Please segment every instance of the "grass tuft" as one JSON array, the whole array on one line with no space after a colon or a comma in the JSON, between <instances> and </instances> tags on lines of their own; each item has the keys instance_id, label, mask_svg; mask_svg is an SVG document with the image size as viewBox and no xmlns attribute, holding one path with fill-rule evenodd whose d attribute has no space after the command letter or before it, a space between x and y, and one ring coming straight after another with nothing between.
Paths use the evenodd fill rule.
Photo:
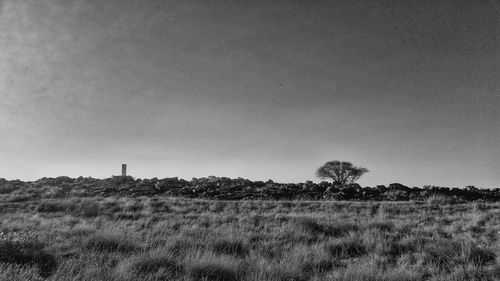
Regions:
<instances>
[{"instance_id":1,"label":"grass tuft","mask_svg":"<svg viewBox=\"0 0 500 281\"><path fill-rule=\"evenodd\" d=\"M418 252L422 251L425 246L431 242L430 240L424 237L420 236L414 236L412 237L408 237L401 240L397 240L388 242L388 245L384 253L384 254L388 256L393 260L394 260L400 256L410 253Z\"/></svg>"},{"instance_id":2,"label":"grass tuft","mask_svg":"<svg viewBox=\"0 0 500 281\"><path fill-rule=\"evenodd\" d=\"M236 281L240 280L239 276L239 272L241 271L239 263L234 261L223 257L215 258L217 259L211 258L206 257L201 259L193 261L187 266L187 273L190 278L194 281Z\"/></svg>"},{"instance_id":3,"label":"grass tuft","mask_svg":"<svg viewBox=\"0 0 500 281\"><path fill-rule=\"evenodd\" d=\"M305 231L311 234L317 235L322 234L326 236L338 237L343 236L348 234L352 231L359 231L359 226L355 224L346 222L338 222L334 224L322 224L311 218L305 218L298 221L298 225Z\"/></svg>"},{"instance_id":4,"label":"grass tuft","mask_svg":"<svg viewBox=\"0 0 500 281\"><path fill-rule=\"evenodd\" d=\"M216 254L221 255L228 255L233 256L239 258L243 258L248 255L249 251L244 243L240 241L224 240L217 240L219 241L215 241L212 245L212 249Z\"/></svg>"},{"instance_id":5,"label":"grass tuft","mask_svg":"<svg viewBox=\"0 0 500 281\"><path fill-rule=\"evenodd\" d=\"M139 248L131 241L127 237L110 233L97 233L83 241L83 245L85 249L101 252L117 252L126 253L133 252Z\"/></svg>"},{"instance_id":6,"label":"grass tuft","mask_svg":"<svg viewBox=\"0 0 500 281\"><path fill-rule=\"evenodd\" d=\"M47 277L53 273L57 267L57 261L53 255L44 251L44 245L38 241L18 241L0 240L0 263L23 265L36 265L39 271L40 276Z\"/></svg>"},{"instance_id":7,"label":"grass tuft","mask_svg":"<svg viewBox=\"0 0 500 281\"><path fill-rule=\"evenodd\" d=\"M23 265L12 264L0 263L0 280L11 281L41 281L46 280L39 275L39 271L36 267Z\"/></svg>"},{"instance_id":8,"label":"grass tuft","mask_svg":"<svg viewBox=\"0 0 500 281\"><path fill-rule=\"evenodd\" d=\"M469 262L476 266L483 266L494 263L496 259L497 256L493 250L479 247L473 245L469 247L467 258Z\"/></svg>"},{"instance_id":9,"label":"grass tuft","mask_svg":"<svg viewBox=\"0 0 500 281\"><path fill-rule=\"evenodd\" d=\"M376 229L380 231L387 231L385 232L392 231L394 228L394 223L391 221L381 221L379 222L373 222L368 224L367 227L369 229Z\"/></svg>"},{"instance_id":10,"label":"grass tuft","mask_svg":"<svg viewBox=\"0 0 500 281\"><path fill-rule=\"evenodd\" d=\"M326 246L326 250L332 257L339 258L349 258L358 257L363 255L367 252L362 240L356 237L346 237L344 238L340 238L335 240Z\"/></svg>"},{"instance_id":11,"label":"grass tuft","mask_svg":"<svg viewBox=\"0 0 500 281\"><path fill-rule=\"evenodd\" d=\"M464 242L444 240L442 241L436 241L435 243L427 245L424 250L424 260L427 264L431 264L436 266L443 270L449 271L457 267L462 267L471 265L477 267L481 267L495 262L496 258L496 254L492 250L479 247L473 243L469 242Z\"/></svg>"},{"instance_id":12,"label":"grass tuft","mask_svg":"<svg viewBox=\"0 0 500 281\"><path fill-rule=\"evenodd\" d=\"M140 277L151 276L162 280L166 280L169 278L175 278L184 271L183 270L182 266L178 264L174 258L169 255L158 253L146 253L139 256L135 256L125 260L120 263L117 268L117 272L119 276L128 278L132 276L140 278Z\"/></svg>"},{"instance_id":13,"label":"grass tuft","mask_svg":"<svg viewBox=\"0 0 500 281\"><path fill-rule=\"evenodd\" d=\"M68 210L68 205L63 202L57 201L53 201L49 202L43 202L39 204L36 210L40 213L48 213L59 212L63 212Z\"/></svg>"}]
</instances>

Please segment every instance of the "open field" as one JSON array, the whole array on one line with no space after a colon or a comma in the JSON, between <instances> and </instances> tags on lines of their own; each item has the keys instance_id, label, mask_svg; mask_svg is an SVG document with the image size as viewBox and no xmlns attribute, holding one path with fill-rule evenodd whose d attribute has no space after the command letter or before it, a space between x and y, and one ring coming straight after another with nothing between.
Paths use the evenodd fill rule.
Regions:
<instances>
[{"instance_id":1,"label":"open field","mask_svg":"<svg viewBox=\"0 0 500 281\"><path fill-rule=\"evenodd\" d=\"M215 201L161 197L94 198L68 198L25 200L2 200L0 207L1 224L0 229L0 280L251 280L255 281L354 280L500 280L500 242L500 203L488 203L447 204L437 198L423 202L342 202L320 201Z\"/></svg>"}]
</instances>

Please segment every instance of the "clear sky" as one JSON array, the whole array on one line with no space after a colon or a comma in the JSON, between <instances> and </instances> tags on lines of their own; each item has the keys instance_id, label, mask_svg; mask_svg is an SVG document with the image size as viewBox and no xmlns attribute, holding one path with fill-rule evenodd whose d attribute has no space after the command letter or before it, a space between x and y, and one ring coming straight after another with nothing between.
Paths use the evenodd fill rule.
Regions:
<instances>
[{"instance_id":1,"label":"clear sky","mask_svg":"<svg viewBox=\"0 0 500 281\"><path fill-rule=\"evenodd\" d=\"M411 186L423 185L500 187L500 123L499 68L500 2L496 0L341 0L335 1L249 0L0 0L0 177L27 180L59 175L104 177L119 174L121 163L128 163L131 175L142 178L179 176L186 179L212 175L287 182L315 180L314 170L328 160L347 160L371 170L358 182L364 186L398 182Z\"/></svg>"}]
</instances>

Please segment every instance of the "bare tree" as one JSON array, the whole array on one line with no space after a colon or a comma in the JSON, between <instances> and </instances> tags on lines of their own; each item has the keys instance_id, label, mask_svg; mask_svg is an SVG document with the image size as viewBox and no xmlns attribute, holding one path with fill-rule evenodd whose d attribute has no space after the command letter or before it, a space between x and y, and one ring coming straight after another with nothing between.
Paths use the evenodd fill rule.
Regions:
<instances>
[{"instance_id":1,"label":"bare tree","mask_svg":"<svg viewBox=\"0 0 500 281\"><path fill-rule=\"evenodd\" d=\"M327 162L322 166L318 168L316 172L316 176L322 179L332 179L334 184L336 184L344 186L348 184L351 184L358 180L361 176L369 171L368 169L354 166L351 162L341 161L335 160Z\"/></svg>"}]
</instances>

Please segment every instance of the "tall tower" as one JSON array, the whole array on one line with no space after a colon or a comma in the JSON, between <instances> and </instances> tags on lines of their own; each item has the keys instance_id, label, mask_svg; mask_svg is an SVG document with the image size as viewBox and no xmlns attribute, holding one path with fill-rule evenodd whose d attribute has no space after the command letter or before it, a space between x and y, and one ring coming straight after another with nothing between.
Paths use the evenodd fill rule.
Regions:
<instances>
[{"instance_id":1,"label":"tall tower","mask_svg":"<svg viewBox=\"0 0 500 281\"><path fill-rule=\"evenodd\" d=\"M125 177L127 172L126 169L127 171L127 164L122 164L122 176Z\"/></svg>"}]
</instances>

